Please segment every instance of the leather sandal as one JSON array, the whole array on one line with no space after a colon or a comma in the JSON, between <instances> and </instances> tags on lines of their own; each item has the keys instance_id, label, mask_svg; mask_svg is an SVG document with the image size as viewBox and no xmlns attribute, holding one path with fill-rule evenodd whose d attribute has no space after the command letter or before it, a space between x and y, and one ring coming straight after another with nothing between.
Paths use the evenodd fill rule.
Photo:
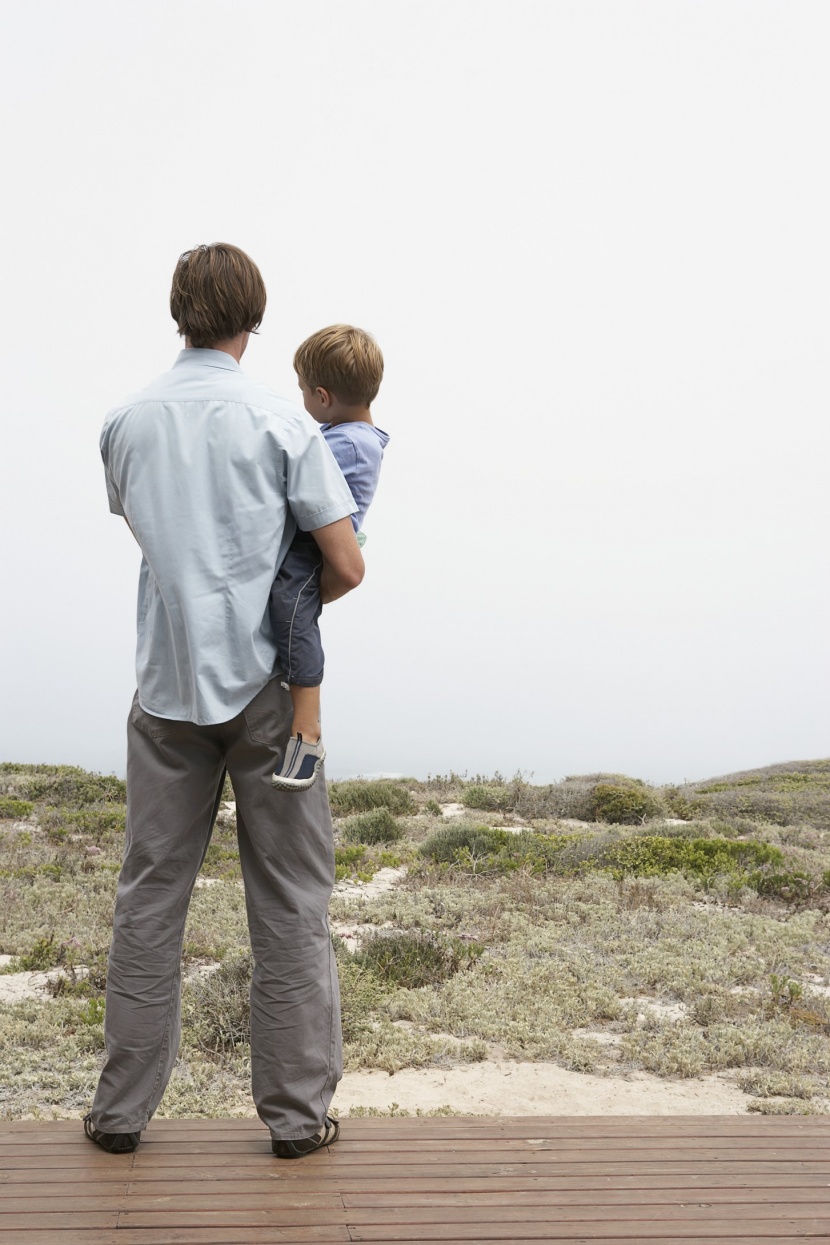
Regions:
<instances>
[{"instance_id":1,"label":"leather sandal","mask_svg":"<svg viewBox=\"0 0 830 1245\"><path fill-rule=\"evenodd\" d=\"M83 1119L85 1135L109 1153L132 1153L138 1148L141 1132L116 1133L109 1133L98 1130L92 1123L91 1114L87 1114Z\"/></svg>"},{"instance_id":2,"label":"leather sandal","mask_svg":"<svg viewBox=\"0 0 830 1245\"><path fill-rule=\"evenodd\" d=\"M280 1140L272 1139L272 1151L277 1157L285 1159L293 1159L303 1157L326 1145L332 1144L338 1140L340 1130L339 1121L327 1116L321 1130L309 1138L294 1140Z\"/></svg>"}]
</instances>

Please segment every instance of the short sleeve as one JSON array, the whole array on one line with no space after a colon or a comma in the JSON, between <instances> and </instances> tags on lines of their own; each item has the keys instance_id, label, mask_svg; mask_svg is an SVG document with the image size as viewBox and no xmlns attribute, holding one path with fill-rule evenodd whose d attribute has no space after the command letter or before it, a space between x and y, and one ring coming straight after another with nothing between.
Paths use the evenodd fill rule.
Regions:
<instances>
[{"instance_id":1,"label":"short sleeve","mask_svg":"<svg viewBox=\"0 0 830 1245\"><path fill-rule=\"evenodd\" d=\"M306 436L294 439L293 444L286 447L287 456L286 477L288 503L299 528L304 531L313 531L357 512L357 506L331 451L316 427L309 430Z\"/></svg>"},{"instance_id":2,"label":"short sleeve","mask_svg":"<svg viewBox=\"0 0 830 1245\"><path fill-rule=\"evenodd\" d=\"M110 511L117 516L126 517L119 492L111 470L108 455L111 430L111 419L109 416L102 430L99 446L105 472L105 479Z\"/></svg>"},{"instance_id":3,"label":"short sleeve","mask_svg":"<svg viewBox=\"0 0 830 1245\"><path fill-rule=\"evenodd\" d=\"M382 455L381 446L372 433L368 438L362 436L357 440L357 431L354 425L328 426L324 431L325 440L331 449L354 499L357 513L364 516L372 501L376 490L381 467Z\"/></svg>"},{"instance_id":4,"label":"short sleeve","mask_svg":"<svg viewBox=\"0 0 830 1245\"><path fill-rule=\"evenodd\" d=\"M122 517L126 517L116 485L109 471L105 466L105 478L110 511L114 514Z\"/></svg>"}]
</instances>

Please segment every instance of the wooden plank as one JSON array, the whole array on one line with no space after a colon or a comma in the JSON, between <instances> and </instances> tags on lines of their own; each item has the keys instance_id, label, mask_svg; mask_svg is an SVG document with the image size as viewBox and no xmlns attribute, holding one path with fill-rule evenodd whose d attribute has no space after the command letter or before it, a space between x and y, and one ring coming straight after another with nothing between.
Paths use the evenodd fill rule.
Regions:
<instances>
[{"instance_id":1,"label":"wooden plank","mask_svg":"<svg viewBox=\"0 0 830 1245\"><path fill-rule=\"evenodd\" d=\"M272 1226L283 1229L342 1225L361 1232L371 1227L404 1228L439 1226L452 1237L450 1229L463 1228L475 1221L482 1234L500 1224L548 1224L554 1219L559 1224L572 1224L572 1233L581 1224L604 1224L607 1234L610 1225L635 1224L644 1228L647 1224L708 1223L713 1219L713 1208L708 1205L687 1204L670 1206L558 1206L554 1216L547 1206L508 1206L488 1207L485 1213L471 1212L469 1207L450 1206L411 1208L404 1212L395 1207L347 1212L343 1210L286 1210L273 1203L264 1207L245 1206L218 1210L170 1207L162 1209L126 1210L118 1218L119 1225L141 1228L179 1226L183 1227ZM830 1230L830 1207L823 1213L814 1206L765 1206L762 1210L745 1203L718 1206L716 1216L720 1222L740 1225L746 1235L757 1233L757 1224L773 1225L784 1220L790 1224L824 1218Z\"/></svg>"},{"instance_id":2,"label":"wooden plank","mask_svg":"<svg viewBox=\"0 0 830 1245\"><path fill-rule=\"evenodd\" d=\"M314 1231L339 1226L346 1230L348 1219L345 1209L341 1206L336 1209L298 1210L285 1211L273 1198L269 1206L262 1208L220 1210L216 1211L195 1209L181 1210L172 1207L161 1210L124 1210L119 1216L118 1227L148 1228L161 1227L204 1227L209 1228L250 1226L255 1227L271 1227L300 1234L300 1229Z\"/></svg>"},{"instance_id":3,"label":"wooden plank","mask_svg":"<svg viewBox=\"0 0 830 1245\"><path fill-rule=\"evenodd\" d=\"M225 1243L229 1238L228 1229L241 1229L245 1230L236 1238L245 1241L254 1241L253 1234L258 1227L262 1231L261 1240L298 1245L312 1241L335 1242L350 1242L352 1238L346 1225L331 1225L284 1226L277 1221L264 1220L258 1223L249 1223L243 1218L242 1222L225 1224L221 1219L213 1224L201 1224L196 1227L184 1217L185 1222L177 1222L175 1216L152 1217L146 1214L139 1217L140 1223L127 1213L121 1216L116 1237L117 1245L122 1245L124 1230L139 1229L144 1235L134 1237L148 1244L157 1245L162 1240L183 1239L172 1237L171 1230L175 1228L186 1229L194 1234L185 1239L208 1242L212 1240ZM153 1229L153 1237L148 1237L147 1229Z\"/></svg>"},{"instance_id":4,"label":"wooden plank","mask_svg":"<svg viewBox=\"0 0 830 1245\"><path fill-rule=\"evenodd\" d=\"M462 1152L472 1154L491 1152L510 1154L527 1151L586 1156L624 1149L659 1151L682 1148L684 1153L692 1154L713 1149L725 1155L735 1148L756 1153L761 1157L767 1151L817 1152L830 1156L830 1134L820 1140L802 1137L784 1138L742 1137L727 1141L719 1138L703 1137L662 1139L632 1137L628 1139L584 1138L565 1141L536 1138L472 1139L402 1140L396 1143L380 1139L372 1141L343 1137L340 1147L344 1142L351 1154L373 1155L393 1148L395 1153L419 1153L424 1150L446 1153ZM157 1152L176 1144L165 1142L155 1146ZM233 1143L227 1143L228 1153L234 1149Z\"/></svg>"},{"instance_id":5,"label":"wooden plank","mask_svg":"<svg viewBox=\"0 0 830 1245\"><path fill-rule=\"evenodd\" d=\"M451 1163L445 1155L420 1155L414 1160L394 1153L378 1154L368 1163L365 1155L349 1155L343 1143L327 1151L321 1150L302 1161L301 1171L305 1178L312 1174L336 1173L338 1178L365 1174L370 1167L379 1179L388 1168L388 1179L401 1175L500 1175L667 1175L689 1173L731 1174L807 1172L830 1176L830 1161L825 1159L790 1158L786 1151L778 1157L755 1158L753 1154L738 1154L727 1160L722 1155L712 1158L673 1154L657 1159L633 1153L630 1160L618 1153L585 1162L572 1162L546 1154L515 1155L509 1162L488 1160L488 1155L468 1158L464 1153L455 1154ZM264 1155L251 1155L250 1162L227 1161L226 1155L171 1154L152 1158L142 1155L129 1173L129 1179L159 1179L159 1173L173 1173L175 1169L194 1169L222 1173L232 1167L238 1173L280 1172L280 1179L291 1179L295 1169L293 1164L289 1173L281 1174L287 1164L271 1157L270 1151Z\"/></svg>"},{"instance_id":6,"label":"wooden plank","mask_svg":"<svg viewBox=\"0 0 830 1245\"><path fill-rule=\"evenodd\" d=\"M706 1136L744 1134L764 1136L781 1134L788 1135L824 1136L830 1134L830 1117L770 1116L747 1115L743 1116L549 1117L462 1117L345 1118L342 1122L344 1130L361 1139L392 1137L398 1140L407 1137L492 1137L537 1135L553 1137L638 1136ZM144 1137L190 1134L221 1134L227 1137L262 1134L268 1130L258 1119L197 1119L153 1120L144 1133ZM61 1136L61 1140L86 1141L80 1120L0 1122L0 1141L11 1140L24 1144L40 1135Z\"/></svg>"},{"instance_id":7,"label":"wooden plank","mask_svg":"<svg viewBox=\"0 0 830 1245\"><path fill-rule=\"evenodd\" d=\"M472 1221L489 1226L499 1223L530 1223L555 1221L562 1224L603 1223L622 1224L673 1223L677 1220L708 1223L713 1217L713 1209L709 1204L688 1201L671 1205L611 1205L559 1206L552 1211L548 1205L505 1205L471 1209L467 1206L445 1205L401 1209L397 1207L373 1209L350 1210L348 1217L349 1226L440 1224L444 1226L466 1224ZM830 1205L783 1206L771 1205L762 1208L746 1202L719 1205L714 1214L721 1221L742 1224L747 1234L760 1219L769 1224L782 1220L792 1221L825 1218L830 1224ZM193 1212L193 1226L200 1222L212 1223L213 1212ZM242 1222L233 1218L230 1222Z\"/></svg>"},{"instance_id":8,"label":"wooden plank","mask_svg":"<svg viewBox=\"0 0 830 1245\"><path fill-rule=\"evenodd\" d=\"M7 1213L0 1215L0 1228L5 1231L13 1230L43 1228L58 1230L72 1228L102 1230L116 1227L119 1211L62 1212L41 1214L36 1208L30 1208L27 1212Z\"/></svg>"},{"instance_id":9,"label":"wooden plank","mask_svg":"<svg viewBox=\"0 0 830 1245\"><path fill-rule=\"evenodd\" d=\"M726 1164L722 1161L678 1159L645 1163L627 1162L618 1158L601 1162L553 1162L530 1156L524 1161L502 1162L463 1162L461 1155L452 1162L424 1161L422 1155L415 1161L401 1162L391 1155L383 1161L334 1162L331 1155L318 1153L284 1171L286 1165L268 1156L246 1164L231 1164L202 1156L194 1163L193 1156L169 1156L163 1161L146 1162L136 1166L129 1173L129 1180L191 1179L195 1170L202 1171L202 1178L258 1177L262 1172L279 1182L303 1179L357 1179L392 1180L427 1177L431 1179L455 1178L530 1177L562 1178L567 1177L728 1175L732 1178L755 1174L774 1174L789 1175L810 1174L830 1176L830 1162L801 1159L791 1161L761 1160L749 1157ZM66 1173L72 1180L87 1169L80 1164ZM42 1164L35 1168L17 1168L29 1178L42 1169ZM95 1171L95 1179L101 1179L101 1171Z\"/></svg>"},{"instance_id":10,"label":"wooden plank","mask_svg":"<svg viewBox=\"0 0 830 1245\"><path fill-rule=\"evenodd\" d=\"M521 1245L528 1241L570 1242L579 1245L601 1239L608 1245L617 1245L618 1241L652 1242L656 1245L666 1245L667 1236L664 1224L620 1225L616 1229L606 1224L581 1224L577 1235L571 1225L548 1222L536 1224L482 1224L473 1222L459 1225L402 1225L398 1228L382 1225L351 1228L351 1242L382 1242L386 1245L411 1245L425 1241L493 1241ZM753 1245L759 1241L780 1243L781 1235L801 1244L811 1237L826 1241L830 1228L830 1218L805 1221L792 1221L771 1225L761 1219L746 1225L715 1220L708 1223L682 1222L672 1223L670 1230L671 1238L684 1245L689 1241L726 1244L738 1241Z\"/></svg>"},{"instance_id":11,"label":"wooden plank","mask_svg":"<svg viewBox=\"0 0 830 1245\"><path fill-rule=\"evenodd\" d=\"M67 1208L75 1196L126 1197L142 1197L226 1195L243 1197L264 1192L272 1198L293 1198L302 1195L321 1195L334 1188L345 1198L389 1198L405 1206L407 1197L479 1196L478 1190L485 1190L485 1199L499 1193L523 1192L544 1197L550 1194L551 1204L567 1196L647 1196L653 1193L716 1198L720 1192L734 1198L743 1191L760 1201L786 1199L787 1195L812 1190L817 1198L830 1195L830 1177L811 1174L745 1174L738 1183L729 1175L638 1176L449 1178L433 1171L421 1179L375 1179L368 1175L355 1179L329 1176L281 1181L268 1174L252 1179L247 1169L240 1173L222 1169L220 1179L213 1169L183 1173L167 1180L162 1175L150 1180L79 1182L75 1172L68 1186L55 1183L48 1172L39 1173L39 1182L10 1182L0 1187L0 1206L20 1198L41 1199L45 1196L60 1197ZM25 1178L30 1173L14 1173Z\"/></svg>"},{"instance_id":12,"label":"wooden plank","mask_svg":"<svg viewBox=\"0 0 830 1245\"><path fill-rule=\"evenodd\" d=\"M288 1189L290 1194L318 1192L333 1187L343 1196L389 1196L466 1194L485 1188L490 1194L521 1191L557 1194L582 1193L595 1197L609 1193L643 1193L656 1192L698 1194L703 1188L709 1192L745 1190L754 1197L769 1194L772 1199L800 1189L812 1189L830 1196L830 1177L813 1175L747 1174L738 1185L730 1175L696 1176L543 1177L532 1176L479 1179L436 1178L435 1174L420 1180L376 1180L367 1174L356 1179L330 1176L293 1181L284 1185L268 1178L252 1179L247 1177L226 1179L220 1178L171 1180L135 1181L129 1185L129 1195L185 1194L194 1188L199 1194L227 1191L243 1195L269 1189L272 1196L282 1197ZM40 1185L26 1185L33 1195ZM7 1192L16 1192L13 1185Z\"/></svg>"},{"instance_id":13,"label":"wooden plank","mask_svg":"<svg viewBox=\"0 0 830 1245\"><path fill-rule=\"evenodd\" d=\"M92 1239L88 1230L48 1230L23 1228L7 1231L0 1229L0 1245L122 1245L116 1234L116 1229L97 1231Z\"/></svg>"},{"instance_id":14,"label":"wooden plank","mask_svg":"<svg viewBox=\"0 0 830 1245\"><path fill-rule=\"evenodd\" d=\"M246 1162L227 1161L227 1157L173 1155L132 1163L136 1156L125 1158L102 1155L100 1165L90 1161L65 1162L48 1172L48 1178L56 1183L72 1183L90 1173L95 1180L122 1179L129 1164L129 1181L184 1179L255 1178L266 1172L273 1181L320 1180L335 1175L338 1181L352 1180L395 1181L403 1179L476 1179L540 1177L559 1180L569 1178L721 1176L728 1172L730 1180L749 1175L830 1176L830 1162L801 1159L768 1160L746 1156L729 1162L687 1158L637 1163L618 1158L587 1162L550 1161L544 1156L528 1155L517 1162L464 1162L462 1154L450 1162L425 1155L403 1163L395 1156L376 1156L370 1164L361 1156L355 1162L333 1161L337 1146L330 1153L319 1152L295 1164L287 1164L267 1155L256 1155ZM6 1174L11 1178L22 1178L36 1182L44 1178L44 1164L9 1160Z\"/></svg>"},{"instance_id":15,"label":"wooden plank","mask_svg":"<svg viewBox=\"0 0 830 1245\"><path fill-rule=\"evenodd\" d=\"M752 1161L796 1162L805 1160L830 1163L830 1145L777 1143L766 1145L738 1142L728 1146L712 1143L697 1145L638 1143L568 1147L518 1142L481 1145L457 1143L410 1148L389 1144L376 1148L343 1139L337 1145L315 1152L314 1161L326 1160L339 1164L385 1164L407 1162L426 1164L500 1162L561 1164L625 1162L634 1165L662 1162L704 1161L729 1164ZM56 1152L54 1145L33 1147L0 1156L0 1169L11 1170L41 1167L47 1164L68 1168L98 1169L116 1164L141 1166L174 1164L215 1165L274 1162L267 1137L256 1144L221 1147L188 1143L181 1145L143 1146L132 1155L108 1155L91 1147Z\"/></svg>"},{"instance_id":16,"label":"wooden plank","mask_svg":"<svg viewBox=\"0 0 830 1245\"><path fill-rule=\"evenodd\" d=\"M72 1173L71 1182L66 1182L68 1187L64 1189L64 1182L56 1181L52 1172L46 1170L36 1173L28 1171L5 1173L0 1178L0 1200L11 1197L29 1196L33 1198L42 1196L52 1186L64 1196L71 1195L74 1188L88 1196L127 1196L129 1182L115 1172L111 1180L93 1179L84 1179L82 1185L79 1184L77 1171ZM31 1179L36 1175L38 1179Z\"/></svg>"},{"instance_id":17,"label":"wooden plank","mask_svg":"<svg viewBox=\"0 0 830 1245\"><path fill-rule=\"evenodd\" d=\"M88 1231L71 1231L17 1230L7 1233L0 1230L0 1245L275 1245L305 1245L310 1238L336 1244L350 1241L348 1233L340 1234L339 1229L330 1229L339 1235L312 1238L275 1235L274 1229L243 1228L239 1229L225 1228L216 1230L176 1228L166 1229L154 1229L151 1235L144 1229L122 1229L96 1233L93 1239ZM786 1240L775 1245L791 1245ZM804 1245L802 1237L798 1245Z\"/></svg>"},{"instance_id":18,"label":"wooden plank","mask_svg":"<svg viewBox=\"0 0 830 1245\"><path fill-rule=\"evenodd\" d=\"M249 1193L206 1194L193 1187L177 1194L139 1195L128 1198L42 1198L36 1203L39 1214L108 1210L189 1212L194 1222L200 1222L203 1215L236 1211L244 1205L245 1212L276 1211L286 1225L297 1221L297 1212L307 1210L322 1222L328 1221L317 1211L346 1208L362 1221L387 1221L384 1212L391 1211L405 1221L418 1222L426 1211L439 1210L450 1219L469 1214L469 1208L499 1217L506 1207L515 1215L527 1208L532 1219L538 1210L568 1219L577 1208L587 1208L594 1216L605 1217L606 1211L624 1218L633 1212L645 1219L659 1213L671 1218L677 1206L722 1206L724 1216L730 1217L733 1204L743 1215L748 1207L747 1190L643 1191L555 1194L551 1192L512 1191L493 1195L483 1191L464 1194L362 1195L341 1198L337 1194L317 1195L288 1199L272 1190ZM772 1218L785 1214L812 1217L830 1212L830 1196L826 1189L768 1192L754 1191L751 1204ZM31 1199L7 1199L0 1207L0 1228L5 1214L31 1211Z\"/></svg>"},{"instance_id":19,"label":"wooden plank","mask_svg":"<svg viewBox=\"0 0 830 1245\"><path fill-rule=\"evenodd\" d=\"M418 1221L421 1208L443 1208L447 1213L472 1208L478 1212L513 1208L542 1208L549 1214L564 1212L565 1208L588 1207L596 1214L599 1208L633 1208L647 1217L644 1208L667 1210L682 1205L747 1205L747 1190L636 1190L620 1191L569 1193L518 1190L492 1194L483 1191L440 1195L432 1193L343 1196L344 1206L362 1221L376 1218L371 1212L386 1208L394 1211L403 1221ZM246 1211L277 1209L287 1224L293 1222L293 1212L301 1208L338 1208L342 1203L336 1194L287 1199L277 1193L260 1191L241 1194L207 1195L192 1187L175 1194L112 1198L62 1197L40 1198L35 1205L30 1198L6 1199L0 1204L0 1229L7 1214L30 1214L35 1206L39 1214L94 1212L128 1210L132 1212L170 1209L194 1212L197 1219L203 1212L233 1211L244 1204ZM816 1215L830 1212L830 1196L827 1189L753 1191L752 1206L769 1208L770 1218L781 1212Z\"/></svg>"},{"instance_id":20,"label":"wooden plank","mask_svg":"<svg viewBox=\"0 0 830 1245\"><path fill-rule=\"evenodd\" d=\"M697 1161L727 1163L753 1161L830 1161L830 1148L811 1146L796 1148L784 1143L766 1148L755 1148L738 1143L724 1148L715 1144L693 1150L689 1147L668 1145L645 1147L633 1142L627 1146L599 1147L591 1149L569 1150L539 1146L518 1145L477 1149L460 1144L437 1148L430 1145L417 1150L402 1150L392 1146L366 1152L358 1143L340 1143L329 1148L329 1157L332 1164L389 1163L415 1161L419 1163L484 1162L498 1158L505 1162L558 1164L564 1162L601 1163L626 1161L630 1166L655 1162L678 1162ZM163 1161L166 1157L156 1153L155 1158ZM197 1149L186 1153L201 1153Z\"/></svg>"},{"instance_id":21,"label":"wooden plank","mask_svg":"<svg viewBox=\"0 0 830 1245\"><path fill-rule=\"evenodd\" d=\"M111 1167L120 1163L124 1171L132 1163L136 1152L111 1154L86 1139L79 1145L66 1145L53 1139L51 1145L52 1158L75 1165L80 1161L96 1163L103 1167ZM4 1152L0 1158L0 1171L7 1169L16 1163L42 1161L45 1135L36 1144L18 1145L14 1143L0 1147Z\"/></svg>"},{"instance_id":22,"label":"wooden plank","mask_svg":"<svg viewBox=\"0 0 830 1245\"><path fill-rule=\"evenodd\" d=\"M725 1204L784 1206L806 1205L824 1207L830 1214L830 1190L827 1186L810 1189L754 1189L750 1200L745 1186L734 1188L711 1188L648 1190L634 1187L627 1190L578 1191L527 1190L493 1192L489 1188L476 1191L441 1193L430 1192L408 1193L400 1192L361 1194L342 1194L344 1206L350 1210L393 1208L405 1219L417 1217L408 1213L411 1208L454 1208L473 1207L479 1210L502 1207L544 1207L548 1209L583 1206L594 1210L598 1207L666 1207L693 1203L699 1205ZM203 1198L206 1205L214 1205L213 1198ZM813 1213L826 1213L815 1209Z\"/></svg>"},{"instance_id":23,"label":"wooden plank","mask_svg":"<svg viewBox=\"0 0 830 1245\"><path fill-rule=\"evenodd\" d=\"M234 1209L242 1205L248 1208L278 1209L288 1223L297 1211L342 1210L343 1204L338 1191L291 1195L273 1189L269 1190L260 1185L257 1191L243 1196L229 1186L226 1194L207 1193L191 1184L185 1191L174 1194L168 1193L140 1194L127 1198L126 1194L119 1196L85 1196L80 1186L76 1196L62 1194L39 1196L34 1204L30 1196L0 1199L0 1228L5 1214L25 1212L36 1206L38 1213L137 1210L161 1210L170 1205L177 1210L209 1210Z\"/></svg>"},{"instance_id":24,"label":"wooden plank","mask_svg":"<svg viewBox=\"0 0 830 1245\"><path fill-rule=\"evenodd\" d=\"M123 1229L95 1234L93 1245L271 1245L275 1240L273 1230L249 1228L237 1229L226 1228L218 1230L190 1229L155 1229L150 1241L146 1231L141 1229ZM0 1245L90 1245L89 1231L15 1231L11 1233L0 1232ZM650 1239L650 1245L689 1245L690 1239L697 1245L753 1245L747 1237L715 1235L677 1237L670 1235ZM800 1234L765 1238L772 1245L804 1245L805 1240L822 1240L821 1234L807 1236ZM620 1241L635 1242L635 1237L590 1237L591 1245L620 1245ZM557 1237L557 1245L584 1245L589 1238L581 1236ZM393 1242L388 1237L374 1240L374 1245L418 1245L418 1241L400 1239ZM527 1245L529 1237L500 1238L500 1245ZM305 1245L299 1241L282 1240L279 1245ZM338 1236L337 1241L350 1240Z\"/></svg>"},{"instance_id":25,"label":"wooden plank","mask_svg":"<svg viewBox=\"0 0 830 1245\"><path fill-rule=\"evenodd\" d=\"M452 1117L437 1119L342 1119L342 1128L361 1139L454 1137L461 1138L538 1135L542 1137L663 1137L667 1135L759 1135L825 1135L830 1133L830 1117L810 1116L758 1116L714 1116L580 1117L575 1120L533 1116L516 1119L505 1118L483 1119ZM265 1133L265 1125L258 1120L210 1119L153 1120L143 1132L143 1137L190 1133L197 1135L223 1134L233 1138ZM75 1142L87 1142L80 1120L1 1120L0 1140L23 1144L44 1134Z\"/></svg>"}]
</instances>

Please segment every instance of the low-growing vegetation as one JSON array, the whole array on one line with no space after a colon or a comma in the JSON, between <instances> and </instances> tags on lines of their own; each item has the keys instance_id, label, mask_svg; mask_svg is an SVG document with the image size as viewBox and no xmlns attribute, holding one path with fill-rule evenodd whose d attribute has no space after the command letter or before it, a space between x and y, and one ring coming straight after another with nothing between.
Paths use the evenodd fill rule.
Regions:
<instances>
[{"instance_id":1,"label":"low-growing vegetation","mask_svg":"<svg viewBox=\"0 0 830 1245\"><path fill-rule=\"evenodd\" d=\"M408 786L388 780L381 780L373 782L350 781L331 783L329 790L330 801L333 814L342 816L354 813L363 813L382 808L387 809L391 814L400 815L411 814L417 812L417 805Z\"/></svg>"},{"instance_id":2,"label":"low-growing vegetation","mask_svg":"<svg viewBox=\"0 0 830 1245\"><path fill-rule=\"evenodd\" d=\"M625 775L596 773L538 786L522 777L442 775L426 780L349 781L331 784L337 887L331 906L332 936L341 977L345 1067L397 1070L487 1059L552 1060L577 1071L618 1075L637 1069L676 1079L719 1071L745 1092L748 1109L765 1113L830 1111L830 760L777 766L699 783L657 788ZM106 959L126 812L124 782L68 766L0 765L0 951L8 958L2 973L49 974L39 996L0 1005L6 1114L77 1114L88 1106L102 1058ZM184 934L182 1054L163 1104L165 1114L234 1114L248 1109L250 957L231 786L228 782Z\"/></svg>"},{"instance_id":3,"label":"low-growing vegetation","mask_svg":"<svg viewBox=\"0 0 830 1245\"><path fill-rule=\"evenodd\" d=\"M341 836L345 842L367 845L385 844L395 842L404 837L404 831L387 806L383 806L372 811L357 815L348 819L341 828Z\"/></svg>"}]
</instances>

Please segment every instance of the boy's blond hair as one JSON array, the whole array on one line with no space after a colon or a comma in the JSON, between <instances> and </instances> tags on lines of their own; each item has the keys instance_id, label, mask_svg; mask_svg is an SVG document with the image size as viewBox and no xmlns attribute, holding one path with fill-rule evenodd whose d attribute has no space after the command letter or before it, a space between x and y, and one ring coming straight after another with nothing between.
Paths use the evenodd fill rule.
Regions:
<instances>
[{"instance_id":1,"label":"boy's blond hair","mask_svg":"<svg viewBox=\"0 0 830 1245\"><path fill-rule=\"evenodd\" d=\"M350 325L337 324L314 333L299 346L294 357L294 368L300 378L312 391L321 386L344 404L369 406L377 395L383 375L383 356L375 340L369 333Z\"/></svg>"}]
</instances>

